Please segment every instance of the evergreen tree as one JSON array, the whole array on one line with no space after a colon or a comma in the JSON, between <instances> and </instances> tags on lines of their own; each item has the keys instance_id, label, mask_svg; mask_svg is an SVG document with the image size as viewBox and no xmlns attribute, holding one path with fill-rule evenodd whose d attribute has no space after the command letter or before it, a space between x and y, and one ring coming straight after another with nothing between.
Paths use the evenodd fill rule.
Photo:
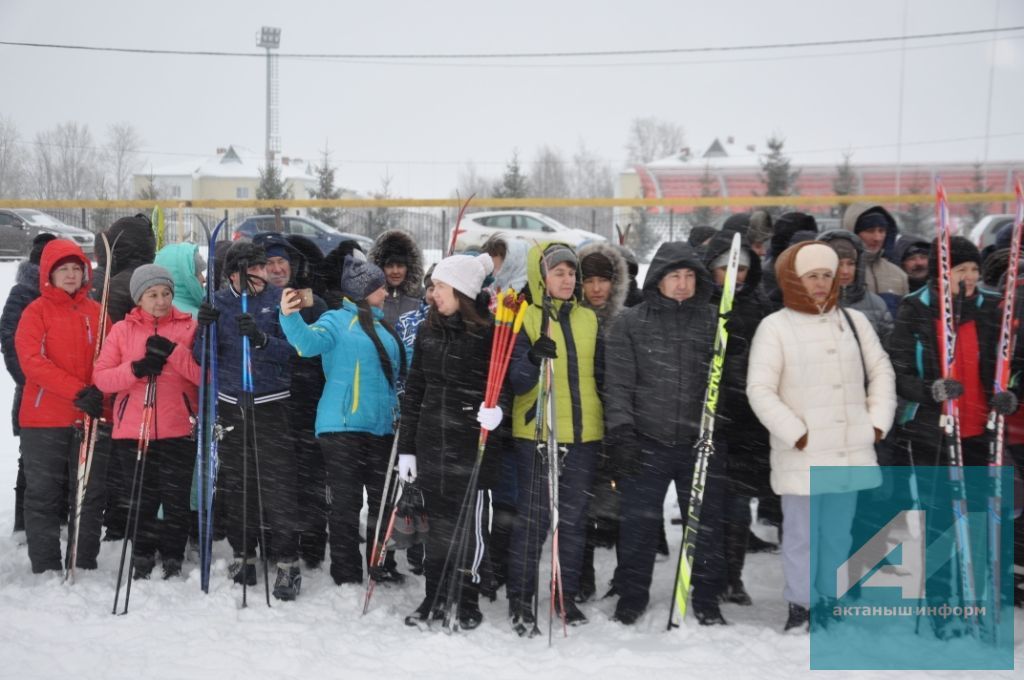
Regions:
<instances>
[{"instance_id":1,"label":"evergreen tree","mask_svg":"<svg viewBox=\"0 0 1024 680\"><path fill-rule=\"evenodd\" d=\"M369 232L367 235L374 239L383 232L397 227L397 223L399 218L399 214L387 207L376 207L370 212L369 219ZM385 174L381 179L381 187L379 191L373 194L373 199L384 200L392 198L390 187L392 180L391 174Z\"/></svg>"},{"instance_id":2,"label":"evergreen tree","mask_svg":"<svg viewBox=\"0 0 1024 680\"><path fill-rule=\"evenodd\" d=\"M286 189L286 185L280 168L275 164L271 163L258 169L260 180L255 196L259 200L284 200L293 198L291 191ZM259 214L273 214L274 210L270 208L259 209Z\"/></svg>"},{"instance_id":3,"label":"evergreen tree","mask_svg":"<svg viewBox=\"0 0 1024 680\"><path fill-rule=\"evenodd\" d=\"M992 187L986 186L984 169L982 163L974 163L973 168L972 183L970 189L970 193L988 193ZM966 209L970 219L970 229L979 222L988 212L986 203L982 202L966 204Z\"/></svg>"},{"instance_id":4,"label":"evergreen tree","mask_svg":"<svg viewBox=\"0 0 1024 680\"><path fill-rule=\"evenodd\" d=\"M495 184L493 195L496 198L524 198L528 196L528 188L529 184L526 176L521 170L518 158L518 152L515 151L511 159L506 166L505 172L500 181Z\"/></svg>"},{"instance_id":5,"label":"evergreen tree","mask_svg":"<svg viewBox=\"0 0 1024 680\"><path fill-rule=\"evenodd\" d=\"M141 187L137 193L137 200L155 201L160 199L160 193L155 182L155 176L151 172L146 179L146 184Z\"/></svg>"},{"instance_id":6,"label":"evergreen tree","mask_svg":"<svg viewBox=\"0 0 1024 680\"><path fill-rule=\"evenodd\" d=\"M906 208L901 214L903 232L929 239L933 236L930 231L928 222L934 208L931 203L916 202L907 204ZM919 195L924 191L924 186L920 178L915 177L906 190L911 195Z\"/></svg>"},{"instance_id":7,"label":"evergreen tree","mask_svg":"<svg viewBox=\"0 0 1024 680\"><path fill-rule=\"evenodd\" d=\"M715 197L719 196L717 179L711 171L710 164L705 164L704 171L701 176L699 181L700 185L700 196L703 198ZM710 206L702 206L694 209L689 218L692 226L712 226L718 212L717 208Z\"/></svg>"},{"instance_id":8,"label":"evergreen tree","mask_svg":"<svg viewBox=\"0 0 1024 680\"><path fill-rule=\"evenodd\" d=\"M310 198L317 199L334 200L340 198L342 194L341 190L335 187L335 168L331 166L329 148L325 145L321 158L321 164L313 168L317 178L317 186L315 190L307 190ZM309 209L310 216L323 222L333 227L337 227L341 216L341 209L333 207Z\"/></svg>"},{"instance_id":9,"label":"evergreen tree","mask_svg":"<svg viewBox=\"0 0 1024 680\"><path fill-rule=\"evenodd\" d=\"M774 135L766 141L769 151L760 162L761 170L760 178L765 187L765 196L789 196L797 193L796 183L801 171L791 169L791 162L788 156L783 151L785 140L778 136ZM787 211L786 206L775 206L769 210L775 217Z\"/></svg>"},{"instance_id":10,"label":"evergreen tree","mask_svg":"<svg viewBox=\"0 0 1024 680\"><path fill-rule=\"evenodd\" d=\"M836 167L836 174L832 181L832 185L834 193L839 196L846 196L855 194L858 184L856 174L852 166L851 161L852 153L843 153L843 162ZM848 205L844 203L839 205L838 210L838 215L841 219Z\"/></svg>"},{"instance_id":11,"label":"evergreen tree","mask_svg":"<svg viewBox=\"0 0 1024 680\"><path fill-rule=\"evenodd\" d=\"M640 262L646 262L660 244L663 239L656 226L651 221L647 207L635 207L632 212L631 228L625 245L631 248Z\"/></svg>"}]
</instances>

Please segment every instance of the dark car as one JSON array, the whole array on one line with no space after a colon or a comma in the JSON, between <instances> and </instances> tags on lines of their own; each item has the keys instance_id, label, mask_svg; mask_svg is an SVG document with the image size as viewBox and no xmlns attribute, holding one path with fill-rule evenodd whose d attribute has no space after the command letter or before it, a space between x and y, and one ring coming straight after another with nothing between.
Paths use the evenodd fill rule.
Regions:
<instances>
[{"instance_id":1,"label":"dark car","mask_svg":"<svg viewBox=\"0 0 1024 680\"><path fill-rule=\"evenodd\" d=\"M20 258L29 256L33 239L40 233L51 233L58 237L71 240L78 244L89 258L94 258L95 236L89 231L65 224L59 220L41 211L30 209L0 209L0 258Z\"/></svg>"},{"instance_id":2,"label":"dark car","mask_svg":"<svg viewBox=\"0 0 1024 680\"><path fill-rule=\"evenodd\" d=\"M356 241L364 252L368 252L373 245L373 240L365 236L342 232L314 218L293 216L280 216L281 228L278 230L275 215L257 215L246 218L233 229L233 239L252 238L256 233L278 231L285 234L299 234L312 240L325 255L333 250L343 241L352 240Z\"/></svg>"}]
</instances>

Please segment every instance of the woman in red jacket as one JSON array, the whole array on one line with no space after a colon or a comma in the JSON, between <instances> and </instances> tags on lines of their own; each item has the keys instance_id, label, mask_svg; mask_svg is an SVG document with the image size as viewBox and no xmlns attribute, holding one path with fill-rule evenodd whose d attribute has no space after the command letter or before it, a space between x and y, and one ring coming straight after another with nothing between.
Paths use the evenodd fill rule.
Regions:
<instances>
[{"instance_id":1,"label":"woman in red jacket","mask_svg":"<svg viewBox=\"0 0 1024 680\"><path fill-rule=\"evenodd\" d=\"M103 395L92 383L94 349L98 330L99 304L89 298L91 267L82 250L70 240L56 239L45 246L40 262L40 296L24 310L15 335L15 348L26 379L19 415L26 482L25 523L28 551L33 573L63 570L60 542L60 523L66 478L71 480L69 506L74 513L79 442L75 429L86 414L95 418L104 415ZM95 569L99 548L103 506L105 501L106 456L101 447L96 447L81 516L76 568Z\"/></svg>"},{"instance_id":2,"label":"woman in red jacket","mask_svg":"<svg viewBox=\"0 0 1024 680\"><path fill-rule=\"evenodd\" d=\"M121 464L124 477L130 480L135 468L148 382L155 379L156 392L143 480L138 506L138 528L133 545L134 578L148 579L155 564L155 555L158 549L163 559L163 575L165 579L180 575L190 523L190 491L194 465L195 445L190 437L198 400L197 391L201 373L190 352L197 324L191 316L173 307L174 283L171 273L157 265L142 265L135 270L130 281L131 296L137 306L112 328L95 367L94 380L104 393L115 393L113 429L113 455ZM158 521L158 509L163 506L163 521Z\"/></svg>"}]
</instances>

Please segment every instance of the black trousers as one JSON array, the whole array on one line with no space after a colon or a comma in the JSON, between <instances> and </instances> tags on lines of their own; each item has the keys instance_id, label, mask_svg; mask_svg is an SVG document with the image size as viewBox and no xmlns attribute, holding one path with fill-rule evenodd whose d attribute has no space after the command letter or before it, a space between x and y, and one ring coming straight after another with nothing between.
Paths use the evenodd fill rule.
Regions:
<instances>
[{"instance_id":1,"label":"black trousers","mask_svg":"<svg viewBox=\"0 0 1024 680\"><path fill-rule=\"evenodd\" d=\"M366 560L367 565L372 552L377 522L393 437L354 432L326 434L320 438L331 497L328 523L331 564L330 571L336 583L354 583L362 580L364 558L359 553L360 512L363 506L363 492L365 487L368 508L366 524ZM385 562L385 567L394 567L393 554L389 553Z\"/></svg>"},{"instance_id":2,"label":"black trousers","mask_svg":"<svg viewBox=\"0 0 1024 680\"><path fill-rule=\"evenodd\" d=\"M192 517L189 506L195 458L195 443L187 437L169 439L151 440L143 460L138 459L138 441L122 439L113 441L113 454L120 464L123 478L128 480L130 493L132 477L141 480L141 490L136 486L136 496L138 500L138 524L132 549L135 556L153 558L158 549L163 559L183 560ZM163 506L163 520L158 520L158 510ZM129 497L131 513L137 509Z\"/></svg>"},{"instance_id":3,"label":"black trousers","mask_svg":"<svg viewBox=\"0 0 1024 680\"><path fill-rule=\"evenodd\" d=\"M423 489L430 527L426 544L424 565L426 586L424 595L432 600L443 587L437 602L442 603L446 600L448 584L444 580L444 567L451 547L452 553L448 574L462 574L461 606L477 606L485 570L484 566L485 548L488 542L488 495L485 489L478 489L469 501L470 505L466 526L467 537L465 562L457 563L459 546L454 546L456 525L469 480L448 475L445 479L445 493L441 495L437 490Z\"/></svg>"},{"instance_id":4,"label":"black trousers","mask_svg":"<svg viewBox=\"0 0 1024 680\"><path fill-rule=\"evenodd\" d=\"M671 447L650 439L641 438L643 464L638 475L625 475L618 481L621 495L621 512L618 553L619 565L616 575L616 586L620 593L619 610L642 612L647 607L660 529L663 524L662 506L670 482L674 482L683 519L686 523L696 455L688 445ZM727 481L724 477L725 457L724 444L717 444L718 451L710 457L701 511L693 571L694 603L715 603L725 584L725 568L723 530L724 509Z\"/></svg>"},{"instance_id":5,"label":"black trousers","mask_svg":"<svg viewBox=\"0 0 1024 680\"><path fill-rule=\"evenodd\" d=\"M297 464L286 403L282 400L254 406L255 441L250 431L247 451L243 451L243 423L241 407L221 402L218 406L219 419L224 428L233 427L219 444L219 468L217 480L217 506L226 513L228 539L237 558L245 554L254 558L257 541L266 540L267 544L262 546L264 556L272 562L292 562L298 558L297 520Z\"/></svg>"},{"instance_id":6,"label":"black trousers","mask_svg":"<svg viewBox=\"0 0 1024 680\"><path fill-rule=\"evenodd\" d=\"M24 505L25 523L28 552L34 574L50 570L61 570L70 557L70 543L68 557L62 560L60 542L60 526L65 507L69 508L68 516L69 536L73 539L75 520L80 432L72 427L59 428L22 428L21 433L21 446L26 485ZM107 442L102 435L95 448L82 509L76 566L80 568L95 568L99 550L104 506L106 499L105 483L108 458Z\"/></svg>"}]
</instances>

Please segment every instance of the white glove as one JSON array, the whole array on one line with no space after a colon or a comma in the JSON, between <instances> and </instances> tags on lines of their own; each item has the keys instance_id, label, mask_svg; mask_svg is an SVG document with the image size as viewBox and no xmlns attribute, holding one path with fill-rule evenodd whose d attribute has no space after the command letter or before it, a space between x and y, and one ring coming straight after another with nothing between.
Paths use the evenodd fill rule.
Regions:
<instances>
[{"instance_id":1,"label":"white glove","mask_svg":"<svg viewBox=\"0 0 1024 680\"><path fill-rule=\"evenodd\" d=\"M402 481L409 482L415 481L417 475L416 462L416 456L412 454L399 454L398 467L399 477Z\"/></svg>"},{"instance_id":2,"label":"white glove","mask_svg":"<svg viewBox=\"0 0 1024 680\"><path fill-rule=\"evenodd\" d=\"M477 422L485 429L489 431L493 431L499 427L503 418L503 410L498 406L491 408L486 407L482 402L477 415Z\"/></svg>"}]
</instances>

